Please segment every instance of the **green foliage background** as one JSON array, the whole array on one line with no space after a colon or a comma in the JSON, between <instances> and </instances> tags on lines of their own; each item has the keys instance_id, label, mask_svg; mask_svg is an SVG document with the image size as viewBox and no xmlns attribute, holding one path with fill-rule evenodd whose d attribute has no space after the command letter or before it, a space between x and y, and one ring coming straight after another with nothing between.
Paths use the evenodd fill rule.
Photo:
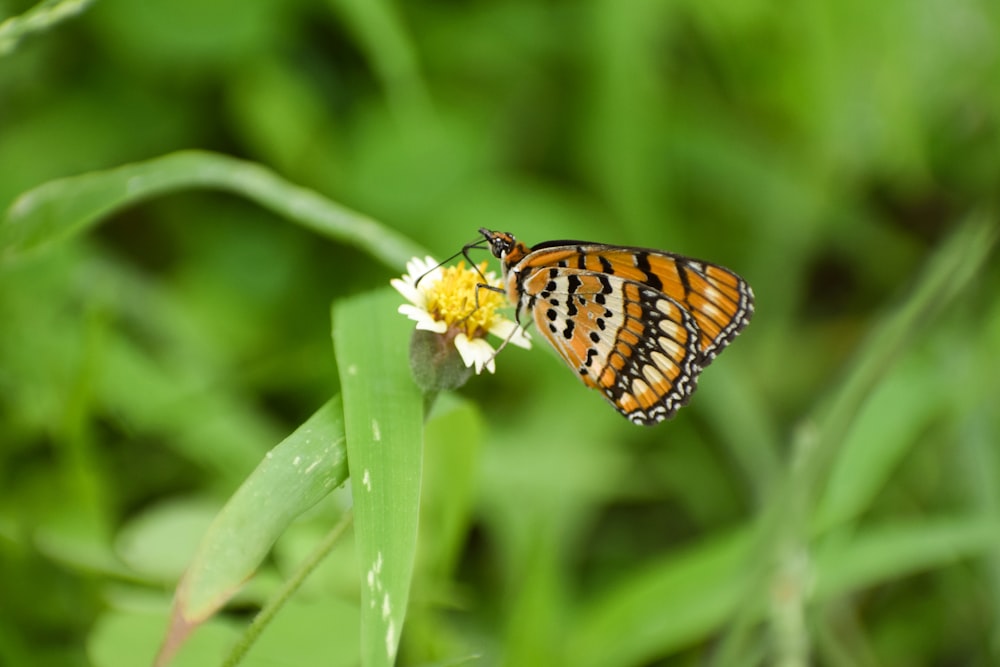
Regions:
<instances>
[{"instance_id":1,"label":"green foliage background","mask_svg":"<svg viewBox=\"0 0 1000 667\"><path fill-rule=\"evenodd\" d=\"M495 376L474 379L458 396L442 397L426 427L418 562L398 664L570 665L986 665L1000 663L1000 272L994 251L1000 183L1000 6L988 0L768 2L764 0L474 0L470 1L98 0L57 24L0 28L0 209L45 181L197 148L243 158L380 222L413 244L444 258L487 227L513 232L529 244L561 237L658 247L726 264L748 278L757 293L756 319L702 379L692 404L666 425L644 430L626 422L544 350L504 350ZM22 255L0 246L0 664L143 664L162 638L172 590L212 516L267 452L339 390L338 362L330 342L330 302L383 286L402 269L398 253L370 251L361 239L332 239L259 195L193 180L115 212L88 232ZM246 657L245 664L357 664L360 571L350 539L338 545ZM214 664L247 620L351 502L340 489L287 531L270 560L223 617L199 630L191 664ZM0 17L21 15L29 4L0 3Z\"/></svg>"}]
</instances>

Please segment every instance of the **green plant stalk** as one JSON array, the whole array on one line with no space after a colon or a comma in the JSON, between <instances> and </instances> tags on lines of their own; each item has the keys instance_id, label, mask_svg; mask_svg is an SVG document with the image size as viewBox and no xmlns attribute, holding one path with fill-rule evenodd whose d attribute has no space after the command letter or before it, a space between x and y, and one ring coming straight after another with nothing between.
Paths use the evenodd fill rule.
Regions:
<instances>
[{"instance_id":1,"label":"green plant stalk","mask_svg":"<svg viewBox=\"0 0 1000 667\"><path fill-rule=\"evenodd\" d=\"M317 568L341 538L352 521L352 514L349 510L344 513L339 521L284 583L281 587L260 611L249 626L245 630L239 642L233 647L232 651L223 661L223 667L236 667L282 607L301 586L309 575Z\"/></svg>"}]
</instances>

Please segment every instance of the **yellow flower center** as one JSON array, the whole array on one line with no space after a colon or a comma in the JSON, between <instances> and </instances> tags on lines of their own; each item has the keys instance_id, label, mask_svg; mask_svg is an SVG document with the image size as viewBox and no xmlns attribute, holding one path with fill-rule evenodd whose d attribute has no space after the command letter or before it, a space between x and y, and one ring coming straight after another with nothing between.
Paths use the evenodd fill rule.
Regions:
<instances>
[{"instance_id":1,"label":"yellow flower center","mask_svg":"<svg viewBox=\"0 0 1000 667\"><path fill-rule=\"evenodd\" d=\"M497 309L506 305L505 294L485 287L486 282L483 277L487 266L485 261L479 265L479 271L465 267L463 260L456 266L444 268L442 278L427 291L427 310L435 319L445 322L451 329L466 333L469 338L484 337L493 324Z\"/></svg>"}]
</instances>

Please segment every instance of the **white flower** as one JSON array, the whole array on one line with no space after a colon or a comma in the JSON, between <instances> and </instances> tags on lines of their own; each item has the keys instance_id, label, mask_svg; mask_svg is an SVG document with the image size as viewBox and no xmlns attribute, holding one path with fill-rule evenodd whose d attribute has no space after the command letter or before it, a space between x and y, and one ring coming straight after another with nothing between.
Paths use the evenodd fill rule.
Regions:
<instances>
[{"instance_id":1,"label":"white flower","mask_svg":"<svg viewBox=\"0 0 1000 667\"><path fill-rule=\"evenodd\" d=\"M389 283L411 303L402 305L398 308L398 312L417 322L416 328L431 331L437 333L443 333L449 328L445 321L435 319L428 310L429 295L432 287L440 281L444 272L440 265L431 257L427 256L423 261L416 256L406 263L407 273L403 275L402 279L392 279Z\"/></svg>"},{"instance_id":2,"label":"white flower","mask_svg":"<svg viewBox=\"0 0 1000 667\"><path fill-rule=\"evenodd\" d=\"M484 368L492 373L495 369L494 359L499 349L495 350L485 339L487 333L502 339L501 349L507 342L530 349L530 341L526 332L513 321L503 316L500 311L506 304L499 279L491 272L486 272L486 262L477 267L467 268L462 261L457 266L443 268L429 256L423 259L414 258L407 263L407 273L400 279L393 279L390 284L410 302L400 306L398 311L417 323L416 328L440 334L453 343L466 367L473 367L478 375Z\"/></svg>"}]
</instances>

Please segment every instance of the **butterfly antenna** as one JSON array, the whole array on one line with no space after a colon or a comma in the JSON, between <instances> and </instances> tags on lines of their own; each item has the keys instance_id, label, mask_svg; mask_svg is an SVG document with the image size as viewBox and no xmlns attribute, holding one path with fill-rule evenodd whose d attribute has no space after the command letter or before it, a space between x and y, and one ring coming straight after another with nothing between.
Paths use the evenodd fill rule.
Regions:
<instances>
[{"instance_id":1,"label":"butterfly antenna","mask_svg":"<svg viewBox=\"0 0 1000 667\"><path fill-rule=\"evenodd\" d=\"M486 277L469 255L469 251L473 249L485 249L488 242L486 238L482 238L464 245L460 252L463 256L476 271L485 283L487 281ZM478 305L478 288L477 290L477 307Z\"/></svg>"},{"instance_id":2,"label":"butterfly antenna","mask_svg":"<svg viewBox=\"0 0 1000 667\"><path fill-rule=\"evenodd\" d=\"M468 243L463 246L461 250L455 253L428 270L419 276L414 283L415 288L424 277L453 260L460 255L466 258L481 277L485 280L485 277L469 256L468 251L475 248L480 249L485 247L486 239L482 239Z\"/></svg>"}]
</instances>

